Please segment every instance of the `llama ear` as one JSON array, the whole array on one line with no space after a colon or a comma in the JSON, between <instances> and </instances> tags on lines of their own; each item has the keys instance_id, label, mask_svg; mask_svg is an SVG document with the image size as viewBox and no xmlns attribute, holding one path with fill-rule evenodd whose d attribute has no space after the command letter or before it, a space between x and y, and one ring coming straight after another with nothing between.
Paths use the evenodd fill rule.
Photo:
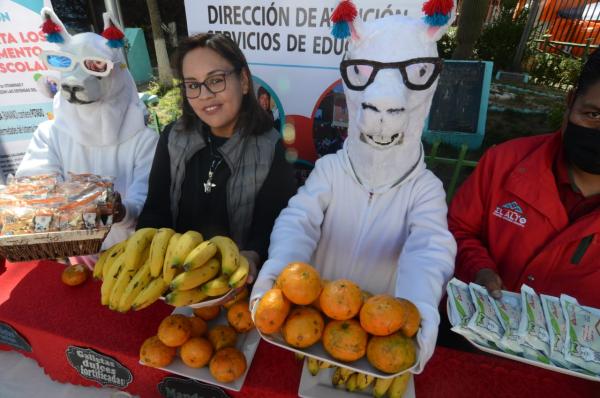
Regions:
<instances>
[{"instance_id":1,"label":"llama ear","mask_svg":"<svg viewBox=\"0 0 600 398\"><path fill-rule=\"evenodd\" d=\"M66 43L70 41L71 37L65 28L63 24L51 8L44 7L41 11L42 24L41 28L43 33L46 35L46 39L48 42L61 44L62 43Z\"/></svg>"},{"instance_id":2,"label":"llama ear","mask_svg":"<svg viewBox=\"0 0 600 398\"><path fill-rule=\"evenodd\" d=\"M431 41L437 42L448 30L456 18L456 8L453 0L429 0L424 3L422 9L425 15L423 19L427 28L426 37Z\"/></svg>"},{"instance_id":3,"label":"llama ear","mask_svg":"<svg viewBox=\"0 0 600 398\"><path fill-rule=\"evenodd\" d=\"M120 48L124 47L124 36L123 32L121 28L114 18L111 13L105 12L103 15L104 25L104 29L102 35L107 41L107 45L112 48Z\"/></svg>"}]
</instances>

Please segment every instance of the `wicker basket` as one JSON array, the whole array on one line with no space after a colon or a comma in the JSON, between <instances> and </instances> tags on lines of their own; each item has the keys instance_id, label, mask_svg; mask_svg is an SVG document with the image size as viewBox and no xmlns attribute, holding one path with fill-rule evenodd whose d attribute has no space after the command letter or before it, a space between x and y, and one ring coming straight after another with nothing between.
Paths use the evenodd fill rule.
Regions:
<instances>
[{"instance_id":1,"label":"wicker basket","mask_svg":"<svg viewBox=\"0 0 600 398\"><path fill-rule=\"evenodd\" d=\"M36 233L23 235L9 236L0 236L0 256L5 258L12 262L59 258L64 257L94 254L99 252L102 244L108 233L111 228L102 228L91 230L65 231L44 233Z\"/></svg>"}]
</instances>

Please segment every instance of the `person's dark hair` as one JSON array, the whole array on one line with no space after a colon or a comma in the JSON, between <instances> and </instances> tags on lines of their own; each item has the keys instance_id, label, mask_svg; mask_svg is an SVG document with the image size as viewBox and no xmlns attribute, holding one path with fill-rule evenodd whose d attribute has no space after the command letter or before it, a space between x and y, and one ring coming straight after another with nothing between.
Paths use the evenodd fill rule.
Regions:
<instances>
[{"instance_id":1,"label":"person's dark hair","mask_svg":"<svg viewBox=\"0 0 600 398\"><path fill-rule=\"evenodd\" d=\"M239 74L245 70L249 80L249 88L248 93L243 96L240 112L235 128L237 129L241 128L241 134L262 134L272 128L272 122L266 113L260 106L254 93L252 78L245 56L235 42L225 35L217 33L201 33L182 40L179 44L176 58L177 78L183 82L183 60L189 52L199 47L211 49L228 61ZM182 88L182 118L185 129L191 129L199 119L193 110L184 94ZM205 128L204 122L200 121Z\"/></svg>"},{"instance_id":2,"label":"person's dark hair","mask_svg":"<svg viewBox=\"0 0 600 398\"><path fill-rule=\"evenodd\" d=\"M577 96L585 93L588 89L599 81L600 81L600 49L596 49L589 57L582 69L578 80L577 87L575 94Z\"/></svg>"}]
</instances>

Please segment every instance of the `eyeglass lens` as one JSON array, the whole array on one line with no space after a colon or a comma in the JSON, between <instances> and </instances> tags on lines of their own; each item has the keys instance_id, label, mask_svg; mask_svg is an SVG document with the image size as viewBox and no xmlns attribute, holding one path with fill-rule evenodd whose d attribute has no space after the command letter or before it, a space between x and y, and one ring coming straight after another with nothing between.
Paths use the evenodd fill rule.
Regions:
<instances>
[{"instance_id":1,"label":"eyeglass lens","mask_svg":"<svg viewBox=\"0 0 600 398\"><path fill-rule=\"evenodd\" d=\"M71 66L72 61L69 57L65 56L55 55L48 55L46 59L49 66L62 69L67 68Z\"/></svg>"},{"instance_id":2,"label":"eyeglass lens","mask_svg":"<svg viewBox=\"0 0 600 398\"><path fill-rule=\"evenodd\" d=\"M103 73L101 72L106 72L108 65L108 63L104 61L98 60L93 60L87 59L83 61L83 67L89 71Z\"/></svg>"},{"instance_id":3,"label":"eyeglass lens","mask_svg":"<svg viewBox=\"0 0 600 398\"><path fill-rule=\"evenodd\" d=\"M201 92L202 86L206 86L209 92L213 94L224 91L226 87L226 74L217 74L219 75L214 75L206 79L204 82L190 81L184 83L184 86L187 98L196 98L200 96Z\"/></svg>"}]
</instances>

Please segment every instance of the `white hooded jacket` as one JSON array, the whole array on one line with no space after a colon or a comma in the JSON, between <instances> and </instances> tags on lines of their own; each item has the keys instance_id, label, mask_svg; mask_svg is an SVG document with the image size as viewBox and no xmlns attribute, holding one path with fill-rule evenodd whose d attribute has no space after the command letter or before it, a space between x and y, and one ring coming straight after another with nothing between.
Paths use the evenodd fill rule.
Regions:
<instances>
[{"instance_id":1,"label":"white hooded jacket","mask_svg":"<svg viewBox=\"0 0 600 398\"><path fill-rule=\"evenodd\" d=\"M251 300L261 297L272 285L278 275L288 263L300 261L315 265L323 278L330 280L346 278L356 282L361 288L374 294L385 293L411 300L418 307L424 322L431 323L430 327L422 327L417 339L420 349L419 362L416 371L420 372L434 350L439 320L438 306L446 282L453 275L456 244L447 227L445 194L441 181L426 169L423 158L404 180L393 186L371 192L357 181L345 148L320 159L304 185L292 199L277 219L272 233L268 260L263 266L252 292ZM423 330L434 332L433 336L422 334Z\"/></svg>"}]
</instances>

